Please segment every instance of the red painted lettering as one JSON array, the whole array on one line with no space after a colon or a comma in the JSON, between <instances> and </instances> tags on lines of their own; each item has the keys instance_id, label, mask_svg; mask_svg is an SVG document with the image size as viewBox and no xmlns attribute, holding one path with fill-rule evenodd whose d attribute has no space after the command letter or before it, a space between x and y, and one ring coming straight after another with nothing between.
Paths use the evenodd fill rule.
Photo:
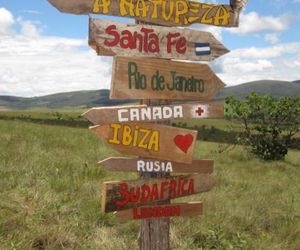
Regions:
<instances>
[{"instance_id":1,"label":"red painted lettering","mask_svg":"<svg viewBox=\"0 0 300 250\"><path fill-rule=\"evenodd\" d=\"M136 219L147 219L151 218L170 217L179 216L181 215L181 211L180 206L169 205L167 206L147 207L134 208L132 211L133 211L133 218Z\"/></svg>"},{"instance_id":2,"label":"red painted lettering","mask_svg":"<svg viewBox=\"0 0 300 250\"><path fill-rule=\"evenodd\" d=\"M177 182L175 180L171 180L169 190L169 197L171 198L176 197L176 190Z\"/></svg>"},{"instance_id":3,"label":"red painted lettering","mask_svg":"<svg viewBox=\"0 0 300 250\"><path fill-rule=\"evenodd\" d=\"M118 190L120 195L123 198L116 201L116 206L125 206L129 203L145 203L154 201L170 199L184 196L194 194L194 180L180 177L176 179L172 178L167 180L161 181L159 185L157 184L144 184L140 186L135 186L129 188L127 183L121 183Z\"/></svg>"},{"instance_id":4,"label":"red painted lettering","mask_svg":"<svg viewBox=\"0 0 300 250\"><path fill-rule=\"evenodd\" d=\"M187 41L185 37L181 37L181 39L180 37L176 45L176 51L180 54L185 54L187 47Z\"/></svg>"},{"instance_id":5,"label":"red painted lettering","mask_svg":"<svg viewBox=\"0 0 300 250\"><path fill-rule=\"evenodd\" d=\"M181 187L182 179L181 177L178 181L177 190L177 195L180 195Z\"/></svg>"},{"instance_id":6,"label":"red painted lettering","mask_svg":"<svg viewBox=\"0 0 300 250\"><path fill-rule=\"evenodd\" d=\"M144 52L148 52L149 51L148 46L148 42L149 36L148 38L149 33L153 32L153 29L142 28L141 31L142 32L144 33ZM143 46L141 46L140 45L139 51L141 52L143 50ZM142 43L140 44L142 45Z\"/></svg>"},{"instance_id":7,"label":"red painted lettering","mask_svg":"<svg viewBox=\"0 0 300 250\"><path fill-rule=\"evenodd\" d=\"M155 34L153 29L143 28L141 28L140 33L136 31L132 33L132 32L128 30L124 30L120 32L120 35L118 32L115 25L110 25L106 30L106 34L113 36L113 39L107 39L104 41L104 45L111 47L119 46L124 49L138 49L139 52L152 53L159 53L160 51L159 38L157 34Z\"/></svg>"},{"instance_id":8,"label":"red painted lettering","mask_svg":"<svg viewBox=\"0 0 300 250\"><path fill-rule=\"evenodd\" d=\"M195 193L194 188L194 180L192 179L190 179L188 190L188 194L194 194Z\"/></svg>"},{"instance_id":9,"label":"red painted lettering","mask_svg":"<svg viewBox=\"0 0 300 250\"><path fill-rule=\"evenodd\" d=\"M120 46L125 49L132 48L133 46L133 36L131 32L127 30L125 30L121 32L122 36L122 37L120 41Z\"/></svg>"},{"instance_id":10,"label":"red painted lettering","mask_svg":"<svg viewBox=\"0 0 300 250\"><path fill-rule=\"evenodd\" d=\"M140 200L140 188L136 189L136 194L135 192L135 188L131 188L130 193L130 202L136 203L137 202Z\"/></svg>"},{"instance_id":11,"label":"red painted lettering","mask_svg":"<svg viewBox=\"0 0 300 250\"><path fill-rule=\"evenodd\" d=\"M138 213L138 209L137 208L133 208L133 219L141 219L141 217Z\"/></svg>"},{"instance_id":12,"label":"red painted lettering","mask_svg":"<svg viewBox=\"0 0 300 250\"><path fill-rule=\"evenodd\" d=\"M158 189L157 184L154 184L152 187L152 189L150 197L151 199L150 198L151 201L158 200L159 196L158 193Z\"/></svg>"},{"instance_id":13,"label":"red painted lettering","mask_svg":"<svg viewBox=\"0 0 300 250\"><path fill-rule=\"evenodd\" d=\"M186 185L188 181L189 180L185 179L184 178L183 183L181 187L181 193L185 195L188 193L187 190L186 188L185 190L185 185Z\"/></svg>"},{"instance_id":14,"label":"red painted lettering","mask_svg":"<svg viewBox=\"0 0 300 250\"><path fill-rule=\"evenodd\" d=\"M127 205L129 201L130 195L127 191L128 187L127 183L122 183L119 187L119 192L124 199L123 201L116 201L116 205L119 206L125 206Z\"/></svg>"},{"instance_id":15,"label":"red painted lettering","mask_svg":"<svg viewBox=\"0 0 300 250\"><path fill-rule=\"evenodd\" d=\"M176 50L176 52L180 54L184 54L186 52L187 42L186 38L184 37L180 37L180 33L169 33L167 36L167 51L168 53L172 53L172 47L175 46Z\"/></svg>"},{"instance_id":16,"label":"red painted lettering","mask_svg":"<svg viewBox=\"0 0 300 250\"><path fill-rule=\"evenodd\" d=\"M165 187L168 186L169 182L167 181L165 181L161 183L161 190L160 190L161 192L160 195L162 199L164 197Z\"/></svg>"},{"instance_id":17,"label":"red painted lettering","mask_svg":"<svg viewBox=\"0 0 300 250\"><path fill-rule=\"evenodd\" d=\"M154 53L158 53L160 52L159 39L157 35L155 34L150 34L149 37L149 41L148 48L149 52Z\"/></svg>"},{"instance_id":18,"label":"red painted lettering","mask_svg":"<svg viewBox=\"0 0 300 250\"><path fill-rule=\"evenodd\" d=\"M172 46L176 45L176 41L174 41L171 39L176 38L180 36L180 33L173 33L175 34L169 33L167 36L167 51L168 53L172 53Z\"/></svg>"},{"instance_id":19,"label":"red painted lettering","mask_svg":"<svg viewBox=\"0 0 300 250\"><path fill-rule=\"evenodd\" d=\"M106 33L109 35L113 36L114 38L113 40L109 39L106 39L104 42L105 45L109 47L113 47L117 45L119 43L120 39L120 37L117 31L116 30L116 25L110 25L108 28L107 26Z\"/></svg>"},{"instance_id":20,"label":"red painted lettering","mask_svg":"<svg viewBox=\"0 0 300 250\"><path fill-rule=\"evenodd\" d=\"M142 191L141 202L147 202L145 201L149 200L150 193L151 191L149 186L147 185L143 185L142 187Z\"/></svg>"}]
</instances>

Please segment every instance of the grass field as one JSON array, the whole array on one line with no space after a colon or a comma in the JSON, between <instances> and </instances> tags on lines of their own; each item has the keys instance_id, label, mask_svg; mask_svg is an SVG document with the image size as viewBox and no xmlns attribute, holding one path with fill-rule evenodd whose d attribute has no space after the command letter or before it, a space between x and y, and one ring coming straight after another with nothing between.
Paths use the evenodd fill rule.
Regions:
<instances>
[{"instance_id":1,"label":"grass field","mask_svg":"<svg viewBox=\"0 0 300 250\"><path fill-rule=\"evenodd\" d=\"M107 172L97 166L97 162L107 157L119 155L99 140L85 128L78 128L65 126L38 124L30 122L0 120L0 249L103 249L107 250L126 249L138 249L137 239L140 222L134 221L120 223L110 214L101 214L101 182L110 180L135 179L138 175ZM241 146L234 146L229 150L223 150L227 144L198 141L194 158L199 159L215 159L215 175L218 181L217 186L210 192L181 199L176 201L204 201L205 215L200 217L171 219L171 239L172 249L245 249L296 250L300 248L300 151L291 150L284 161L276 162L263 162L249 154ZM78 117L77 113L68 115ZM31 116L37 115L33 110Z\"/></svg>"}]
</instances>

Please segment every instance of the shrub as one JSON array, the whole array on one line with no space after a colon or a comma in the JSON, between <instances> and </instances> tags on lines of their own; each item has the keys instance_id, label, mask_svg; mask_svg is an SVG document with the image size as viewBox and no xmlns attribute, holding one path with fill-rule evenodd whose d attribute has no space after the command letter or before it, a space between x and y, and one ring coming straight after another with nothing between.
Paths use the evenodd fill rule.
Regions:
<instances>
[{"instance_id":1,"label":"shrub","mask_svg":"<svg viewBox=\"0 0 300 250\"><path fill-rule=\"evenodd\" d=\"M243 125L243 129L239 136L240 141L247 145L249 145L252 152L265 160L282 160L288 152L288 148L294 136L299 132L300 124L300 97L284 97L278 99L269 95L264 96L260 96L255 93L251 93L245 100L239 100L232 97L226 98L226 114L227 118L240 121Z\"/></svg>"}]
</instances>

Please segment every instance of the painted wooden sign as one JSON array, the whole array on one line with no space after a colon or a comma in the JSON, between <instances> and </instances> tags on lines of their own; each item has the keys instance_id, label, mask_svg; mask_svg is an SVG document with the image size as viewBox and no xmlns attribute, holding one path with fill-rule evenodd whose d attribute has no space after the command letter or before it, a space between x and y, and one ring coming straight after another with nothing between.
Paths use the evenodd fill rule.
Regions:
<instances>
[{"instance_id":1,"label":"painted wooden sign","mask_svg":"<svg viewBox=\"0 0 300 250\"><path fill-rule=\"evenodd\" d=\"M197 99L203 101L209 100L213 97L224 87L224 83L217 77L207 64L191 63L148 58L122 57L114 57L111 90L111 98L114 99Z\"/></svg>"},{"instance_id":2,"label":"painted wooden sign","mask_svg":"<svg viewBox=\"0 0 300 250\"><path fill-rule=\"evenodd\" d=\"M115 123L111 124L96 126L90 128L98 137L105 140L116 150L123 153L144 157L165 160L171 160L177 162L188 163L192 162L193 153L197 137L197 131L171 127L156 124L134 123L125 124Z\"/></svg>"},{"instance_id":3,"label":"painted wooden sign","mask_svg":"<svg viewBox=\"0 0 300 250\"><path fill-rule=\"evenodd\" d=\"M177 198L191 195L208 191L212 189L215 184L215 180L211 175L203 174L193 174L186 176L179 176L167 178L151 179L141 179L133 181L107 182L103 183L102 190L102 208L103 212L113 212L141 206L152 205L156 202Z\"/></svg>"},{"instance_id":4,"label":"painted wooden sign","mask_svg":"<svg viewBox=\"0 0 300 250\"><path fill-rule=\"evenodd\" d=\"M119 219L124 220L129 220L152 219L156 219L170 217L179 217L194 216L198 216L203 214L203 202L190 202L188 203L178 203L166 205L161 205L141 207L137 207L129 210L118 211L114 213Z\"/></svg>"},{"instance_id":5,"label":"painted wooden sign","mask_svg":"<svg viewBox=\"0 0 300 250\"><path fill-rule=\"evenodd\" d=\"M163 161L148 159L135 158L115 157L111 157L99 162L99 163L104 169L112 171L129 172L154 172L177 173L196 173L209 174L213 173L214 164L214 160L195 160L190 164L178 163L170 161Z\"/></svg>"},{"instance_id":6,"label":"painted wooden sign","mask_svg":"<svg viewBox=\"0 0 300 250\"><path fill-rule=\"evenodd\" d=\"M120 23L94 19L90 19L89 26L89 44L99 55L112 56L118 55L121 56L131 56L154 57L170 59L195 60L210 61L229 52L211 33L196 30L175 28L158 26L142 25Z\"/></svg>"},{"instance_id":7,"label":"painted wooden sign","mask_svg":"<svg viewBox=\"0 0 300 250\"><path fill-rule=\"evenodd\" d=\"M106 107L93 108L81 115L87 119L95 125L110 123L139 122L148 122L168 120L185 119L189 119L216 118L220 118L224 116L224 101L214 101L216 102L200 103L189 103L172 105L164 106L156 106L136 105L128 106Z\"/></svg>"},{"instance_id":8,"label":"painted wooden sign","mask_svg":"<svg viewBox=\"0 0 300 250\"><path fill-rule=\"evenodd\" d=\"M168 26L187 26L195 23L199 23L225 27L237 27L239 19L239 9L234 8L235 5L223 4L217 5L213 4L201 3L196 1L182 0L100 0L48 0L52 5L62 12L77 14L96 14L117 16L134 18L141 21Z\"/></svg>"}]
</instances>

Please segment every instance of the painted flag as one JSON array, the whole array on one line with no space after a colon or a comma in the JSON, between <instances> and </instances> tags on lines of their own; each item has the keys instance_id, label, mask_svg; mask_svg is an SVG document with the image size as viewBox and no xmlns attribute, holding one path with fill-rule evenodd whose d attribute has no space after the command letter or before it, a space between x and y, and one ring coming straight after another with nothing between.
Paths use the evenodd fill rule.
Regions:
<instances>
[{"instance_id":1,"label":"painted flag","mask_svg":"<svg viewBox=\"0 0 300 250\"><path fill-rule=\"evenodd\" d=\"M211 54L211 50L210 45L209 43L195 43L195 52L197 56L211 55L209 54Z\"/></svg>"}]
</instances>

